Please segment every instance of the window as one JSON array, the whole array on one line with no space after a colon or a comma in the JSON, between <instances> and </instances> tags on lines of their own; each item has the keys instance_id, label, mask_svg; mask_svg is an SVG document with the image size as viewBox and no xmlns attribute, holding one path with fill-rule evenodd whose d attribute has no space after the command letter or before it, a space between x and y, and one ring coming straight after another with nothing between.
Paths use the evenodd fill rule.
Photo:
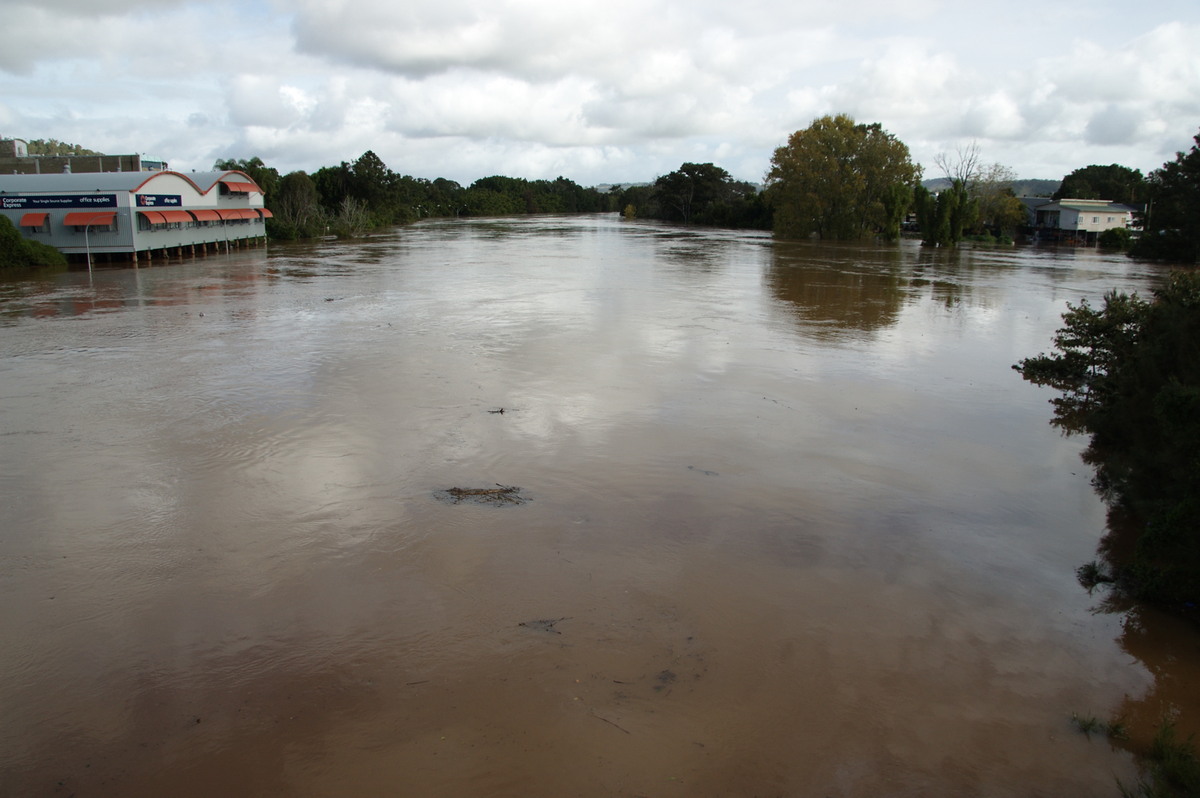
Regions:
<instances>
[{"instance_id":1,"label":"window","mask_svg":"<svg viewBox=\"0 0 1200 798\"><path fill-rule=\"evenodd\" d=\"M1092 223L1095 224L1099 223L1099 217L1095 215L1092 219Z\"/></svg>"}]
</instances>

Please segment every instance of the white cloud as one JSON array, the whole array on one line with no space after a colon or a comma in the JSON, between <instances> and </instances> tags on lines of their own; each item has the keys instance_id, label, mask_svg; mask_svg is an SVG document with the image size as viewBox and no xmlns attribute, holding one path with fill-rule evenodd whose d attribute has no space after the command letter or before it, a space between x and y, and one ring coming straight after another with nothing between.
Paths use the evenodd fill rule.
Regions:
<instances>
[{"instance_id":1,"label":"white cloud","mask_svg":"<svg viewBox=\"0 0 1200 798\"><path fill-rule=\"evenodd\" d=\"M1148 171L1190 145L1200 114L1200 7L1170 0L1130 17L1115 0L1096 0L1095 13L1072 19L1072 26L1029 26L1010 6L986 0L952 16L943 0L815 2L677 0L586 0L552 5L538 0L153 0L9 0L0 32L0 133L28 138L57 138L112 152L154 150L182 168L208 168L216 157L261 157L281 169L317 169L374 150L396 171L468 181L494 172L539 178L565 175L584 183L650 179L688 160L713 160L740 178L758 180L787 135L825 113L847 112L861 121L877 122L909 144L916 159L931 167L933 154L975 139L986 160L1007 163L1024 176L1057 177L1090 162L1120 162Z\"/></svg>"}]
</instances>

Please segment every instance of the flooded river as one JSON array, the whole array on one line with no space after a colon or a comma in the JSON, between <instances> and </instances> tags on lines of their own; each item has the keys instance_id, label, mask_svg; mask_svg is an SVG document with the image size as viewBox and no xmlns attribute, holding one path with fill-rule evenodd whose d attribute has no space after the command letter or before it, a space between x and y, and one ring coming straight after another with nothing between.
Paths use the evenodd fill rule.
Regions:
<instances>
[{"instance_id":1,"label":"flooded river","mask_svg":"<svg viewBox=\"0 0 1200 798\"><path fill-rule=\"evenodd\" d=\"M1011 796L1114 795L1137 774L1130 754L1073 730L1070 715L1126 716L1141 736L1170 711L1195 724L1200 678L1196 640L1150 614L1103 612L1073 576L1105 533L1106 513L1078 456L1085 442L1050 428L1052 392L1024 383L1010 365L1047 349L1066 304L1116 288L1149 293L1163 271L1091 250L924 251L912 241L893 247L776 243L763 234L689 229L590 216L428 222L356 242L285 246L144 268L75 272L0 284L0 796Z\"/></svg>"}]
</instances>

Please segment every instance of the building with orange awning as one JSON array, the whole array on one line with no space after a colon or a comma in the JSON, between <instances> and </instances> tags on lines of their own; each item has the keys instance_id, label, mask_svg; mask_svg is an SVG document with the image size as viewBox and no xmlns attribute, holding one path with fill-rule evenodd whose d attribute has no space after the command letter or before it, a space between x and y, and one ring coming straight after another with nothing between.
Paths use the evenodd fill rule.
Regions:
<instances>
[{"instance_id":1,"label":"building with orange awning","mask_svg":"<svg viewBox=\"0 0 1200 798\"><path fill-rule=\"evenodd\" d=\"M0 210L24 236L53 246L69 256L85 256L92 260L137 261L143 258L189 256L265 242L265 219L272 215L263 205L263 191L245 172L230 170L199 173L159 172L113 172L0 175Z\"/></svg>"}]
</instances>

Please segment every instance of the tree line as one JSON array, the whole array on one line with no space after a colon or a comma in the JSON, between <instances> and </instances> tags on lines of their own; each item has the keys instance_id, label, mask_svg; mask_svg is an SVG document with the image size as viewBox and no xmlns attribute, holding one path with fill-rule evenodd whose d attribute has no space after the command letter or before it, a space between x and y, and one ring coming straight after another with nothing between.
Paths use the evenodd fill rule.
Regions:
<instances>
[{"instance_id":1,"label":"tree line","mask_svg":"<svg viewBox=\"0 0 1200 798\"><path fill-rule=\"evenodd\" d=\"M431 180L395 173L371 150L355 160L308 173L299 170L283 176L257 158L216 161L214 168L243 170L259 184L274 215L267 233L277 239L358 235L378 227L435 217L608 212L678 223L772 230L779 239L895 239L908 230L929 246L953 246L967 239L1009 240L1027 224L1027 209L1012 190L1017 175L1002 163L985 163L976 144L934 158L946 185L935 192L922 185L923 167L913 162L907 145L877 123L861 124L843 113L819 118L775 150L763 187L736 179L714 163L687 163L650 183L614 187L606 191L583 187L566 178L534 180L501 176L484 177L465 187L445 178ZM1143 235L1134 243L1123 228L1101 241L1131 248L1137 256L1195 263L1200 254L1200 136L1196 148L1148 175L1121 165L1088 165L1065 175L1051 199L1105 199L1135 206Z\"/></svg>"},{"instance_id":2,"label":"tree line","mask_svg":"<svg viewBox=\"0 0 1200 798\"><path fill-rule=\"evenodd\" d=\"M945 178L946 187L934 192L922 185L923 167L913 162L907 145L877 123L861 124L843 113L817 119L775 150L763 186L736 180L714 163L686 163L651 183L613 187L606 191L581 186L564 177L544 181L498 176L484 177L465 187L444 177L431 180L395 173L371 150L352 162L282 175L259 158L218 160L213 168L242 170L257 182L274 217L268 220L268 236L284 240L329 235L356 236L381 227L432 217L485 216L518 214L619 212L624 215L679 223L771 230L781 239L896 239L906 230L931 246L954 246L966 239L1009 240L1027 223L1027 211L1012 190L1016 175L1001 163L984 163L976 144L933 159ZM1102 236L1101 242L1130 248L1134 256L1189 263L1200 260L1200 133L1194 147L1148 175L1120 165L1088 165L1066 175L1051 198L1106 199L1135 206L1143 233L1135 242L1123 228ZM89 154L93 151L52 139L28 142L31 154Z\"/></svg>"},{"instance_id":3,"label":"tree line","mask_svg":"<svg viewBox=\"0 0 1200 798\"><path fill-rule=\"evenodd\" d=\"M531 180L501 176L484 177L465 187L444 177L432 180L399 174L393 171L370 149L354 161L320 169L310 174L300 170L283 175L257 157L240 160L217 160L214 169L244 171L263 189L266 205L274 215L267 220L269 237L287 240L327 235L358 236L377 228L406 223L429 217L485 216L517 214L604 212L616 208L611 193L583 187L562 176L554 180Z\"/></svg>"}]
</instances>

